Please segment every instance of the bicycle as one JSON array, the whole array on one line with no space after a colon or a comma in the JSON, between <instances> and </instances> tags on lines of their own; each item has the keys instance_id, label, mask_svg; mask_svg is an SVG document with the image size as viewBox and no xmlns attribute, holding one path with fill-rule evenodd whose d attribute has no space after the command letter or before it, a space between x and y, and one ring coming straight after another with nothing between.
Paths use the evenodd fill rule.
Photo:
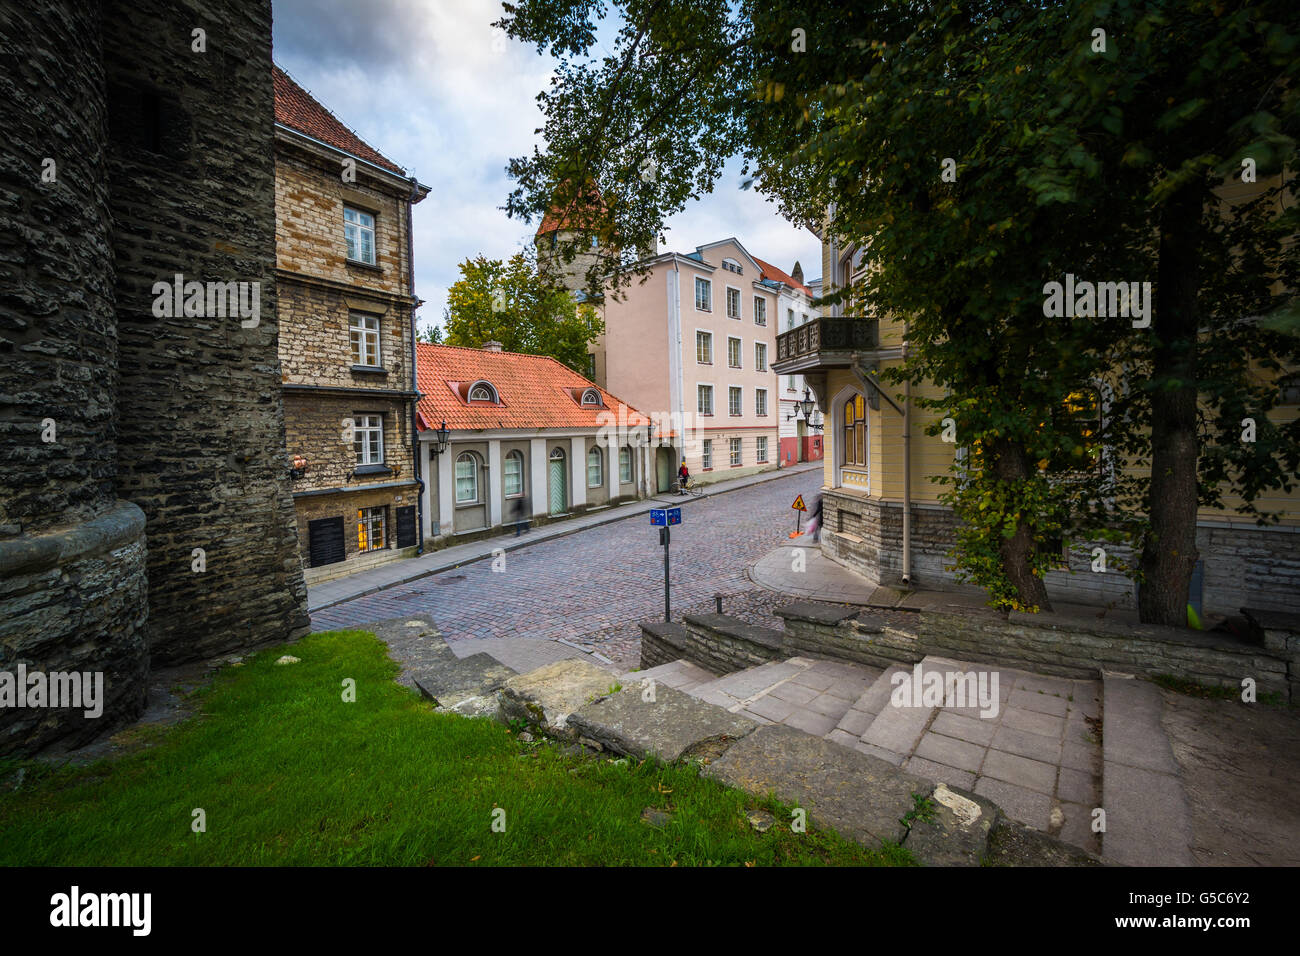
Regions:
<instances>
[{"instance_id":1,"label":"bicycle","mask_svg":"<svg viewBox=\"0 0 1300 956\"><path fill-rule=\"evenodd\" d=\"M705 491L699 490L696 484L689 478L685 483L679 478L675 483L675 489L677 494L682 495L686 495L697 498L706 497Z\"/></svg>"}]
</instances>

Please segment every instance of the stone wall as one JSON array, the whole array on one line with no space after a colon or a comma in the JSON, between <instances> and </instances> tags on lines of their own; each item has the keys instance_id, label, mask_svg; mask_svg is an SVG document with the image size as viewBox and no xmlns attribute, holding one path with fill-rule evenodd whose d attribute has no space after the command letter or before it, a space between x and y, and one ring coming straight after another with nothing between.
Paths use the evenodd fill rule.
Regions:
<instances>
[{"instance_id":1,"label":"stone wall","mask_svg":"<svg viewBox=\"0 0 1300 956\"><path fill-rule=\"evenodd\" d=\"M789 656L782 653L782 631L754 626L722 614L685 615L683 625L664 622L647 622L642 624L641 668L647 668L679 659L685 659L715 674L725 674Z\"/></svg>"},{"instance_id":2,"label":"stone wall","mask_svg":"<svg viewBox=\"0 0 1300 956\"><path fill-rule=\"evenodd\" d=\"M109 103L109 206L113 215L120 353L119 492L142 507L149 521L150 649L157 663L175 662L297 636L309 627L284 448L275 288L274 125L269 0L200 3L184 8L163 0L104 4L104 54ZM179 273L188 280L259 282L261 315L253 328L237 317L154 316L152 286ZM200 24L206 32L207 52L192 51L192 31ZM190 570L195 547L206 551L206 572Z\"/></svg>"}]
</instances>

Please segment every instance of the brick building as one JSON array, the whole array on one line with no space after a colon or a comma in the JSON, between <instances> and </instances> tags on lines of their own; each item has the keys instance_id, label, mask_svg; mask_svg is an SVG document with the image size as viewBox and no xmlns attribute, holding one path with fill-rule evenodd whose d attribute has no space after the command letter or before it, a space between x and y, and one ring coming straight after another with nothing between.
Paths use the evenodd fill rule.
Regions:
<instances>
[{"instance_id":1,"label":"brick building","mask_svg":"<svg viewBox=\"0 0 1300 956\"><path fill-rule=\"evenodd\" d=\"M307 583L332 578L418 551L420 475L415 455L414 296L411 260L411 207L426 197L429 189L361 140L277 66L275 74L276 251L286 449L292 472L298 536Z\"/></svg>"}]
</instances>

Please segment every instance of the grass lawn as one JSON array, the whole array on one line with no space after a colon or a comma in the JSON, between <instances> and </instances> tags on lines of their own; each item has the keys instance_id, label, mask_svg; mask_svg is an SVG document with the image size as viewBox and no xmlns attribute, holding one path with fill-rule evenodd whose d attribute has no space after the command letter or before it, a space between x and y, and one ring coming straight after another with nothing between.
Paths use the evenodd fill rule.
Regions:
<instances>
[{"instance_id":1,"label":"grass lawn","mask_svg":"<svg viewBox=\"0 0 1300 956\"><path fill-rule=\"evenodd\" d=\"M489 721L442 714L393 680L398 670L382 643L365 631L317 633L290 647L272 648L220 673L201 693L199 715L160 734L153 746L87 767L57 769L31 761L19 790L0 793L0 865L907 865L912 858L898 846L869 850L825 830L791 833L789 808L704 779L688 766L567 756L551 745L522 743L506 728ZM753 830L745 815L758 807L774 811L778 823L762 835ZM647 806L669 812L668 822L659 828L642 821ZM195 807L206 812L206 832L191 831ZM356 681L356 703L343 702L344 679ZM504 810L505 832L492 831L495 808ZM274 660L288 651L302 663L276 666ZM0 776L16 764L0 761Z\"/></svg>"}]
</instances>

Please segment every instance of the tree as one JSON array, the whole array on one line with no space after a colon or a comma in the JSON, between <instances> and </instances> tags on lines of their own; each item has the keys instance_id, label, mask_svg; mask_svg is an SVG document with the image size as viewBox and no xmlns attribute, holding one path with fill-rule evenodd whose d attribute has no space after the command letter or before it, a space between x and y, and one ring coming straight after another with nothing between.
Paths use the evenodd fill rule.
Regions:
<instances>
[{"instance_id":1,"label":"tree","mask_svg":"<svg viewBox=\"0 0 1300 956\"><path fill-rule=\"evenodd\" d=\"M481 256L460 264L461 278L450 287L445 322L447 344L479 349L487 341L499 341L505 351L551 356L583 375L588 368L588 347L603 331L603 322L591 304L577 302L572 294L538 269L532 251L516 253L508 261L494 260Z\"/></svg>"},{"instance_id":2,"label":"tree","mask_svg":"<svg viewBox=\"0 0 1300 956\"><path fill-rule=\"evenodd\" d=\"M417 331L417 341L420 342L437 345L444 344L444 336L443 327L438 325L430 325ZM444 323L447 319L447 313L444 309Z\"/></svg>"},{"instance_id":3,"label":"tree","mask_svg":"<svg viewBox=\"0 0 1300 956\"><path fill-rule=\"evenodd\" d=\"M1065 534L1129 539L1140 546L1143 620L1182 623L1192 565L1197 502L1214 501L1224 481L1248 501L1265 487L1286 487L1296 468L1297 431L1259 422L1268 439L1249 448L1207 441L1243 407L1267 418L1272 373L1295 360L1295 343L1241 317L1274 313L1295 287L1295 210L1265 221L1262 203L1222 224L1211 215L1210 187L1253 137L1262 170L1295 169L1296 24L1284 0L1237 4L1175 0L1052 3L742 2L737 11L720 2L626 0L614 53L588 64L596 5L586 0L528 0L506 6L505 29L562 57L556 83L541 95L548 149L512 162L511 214L539 214L566 182L594 183L608 201L596 229L611 250L640 248L691 195L711 188L723 161L740 152L758 185L797 224L820 227L867 246L873 264L864 286L832 296L909 322L909 356L892 378L936 382L948 396L921 401L953 418L968 466L946 493L961 522L957 570L986 588L995 607L1047 607L1042 574L1059 560L1044 546ZM1139 336L1126 315L1054 320L1044 315L1044 283L1069 275L1152 281L1158 292L1152 334ZM1077 410L1092 390L1115 394L1102 442ZM639 184L638 162L648 154L656 159L656 181ZM1122 467L1133 459L1146 464L1136 477ZM1098 28L1109 29L1109 44L1096 45Z\"/></svg>"}]
</instances>

